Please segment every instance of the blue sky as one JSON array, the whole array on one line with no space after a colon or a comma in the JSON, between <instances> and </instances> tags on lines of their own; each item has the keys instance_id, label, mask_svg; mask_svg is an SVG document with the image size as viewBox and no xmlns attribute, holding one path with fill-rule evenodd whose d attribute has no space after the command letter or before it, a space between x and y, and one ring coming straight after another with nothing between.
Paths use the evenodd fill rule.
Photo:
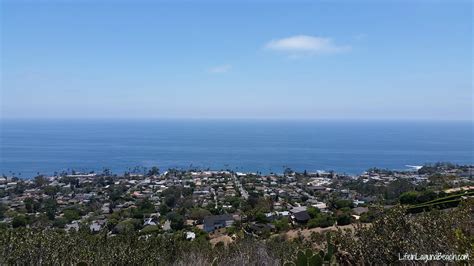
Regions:
<instances>
[{"instance_id":1,"label":"blue sky","mask_svg":"<svg viewBox=\"0 0 474 266\"><path fill-rule=\"evenodd\" d=\"M157 118L161 117L200 118L240 118L401 119L473 120L472 20L472 3L468 1L386 1L380 4L375 1L262 2L256 3L230 1L225 3L205 2L115 1L78 1L73 4L68 1L3 1L1 18L2 32L2 102L1 116L5 118Z\"/></svg>"}]
</instances>

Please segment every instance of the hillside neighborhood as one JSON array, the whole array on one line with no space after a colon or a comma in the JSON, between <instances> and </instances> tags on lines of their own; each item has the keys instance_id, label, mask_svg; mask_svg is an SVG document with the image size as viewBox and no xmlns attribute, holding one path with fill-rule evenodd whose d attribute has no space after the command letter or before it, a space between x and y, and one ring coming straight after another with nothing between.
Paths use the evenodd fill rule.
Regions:
<instances>
[{"instance_id":1,"label":"hillside neighborhood","mask_svg":"<svg viewBox=\"0 0 474 266\"><path fill-rule=\"evenodd\" d=\"M286 168L283 174L264 174L224 171L171 169L162 173L155 167L142 173L128 173L116 175L106 171L102 173L64 173L52 176L38 176L32 179L23 179L7 176L0 177L0 227L47 227L62 228L67 231L85 230L94 233L106 231L109 235L124 234L134 231L144 235L149 234L179 233L184 238L190 240L200 237L210 239L224 236L230 241L238 236L239 232L257 237L267 237L274 234L295 230L344 226L357 222L370 223L380 209L388 208L399 203L409 206L413 212L424 210L426 206L448 208L452 205L440 204L442 198L459 199L449 204L457 204L462 197L472 197L474 186L472 175L474 167L439 163L405 171L394 171L382 169L370 169L360 175L354 176L322 171L314 172L297 172Z\"/></svg>"}]
</instances>

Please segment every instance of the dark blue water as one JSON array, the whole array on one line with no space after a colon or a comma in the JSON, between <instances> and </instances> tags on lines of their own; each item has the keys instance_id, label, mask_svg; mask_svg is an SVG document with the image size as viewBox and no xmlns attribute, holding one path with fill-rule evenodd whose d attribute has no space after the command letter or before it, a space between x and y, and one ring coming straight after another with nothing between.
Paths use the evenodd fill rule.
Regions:
<instances>
[{"instance_id":1,"label":"dark blue water","mask_svg":"<svg viewBox=\"0 0 474 266\"><path fill-rule=\"evenodd\" d=\"M149 167L157 165L161 170L173 167L184 168L194 167L245 171L282 172L286 166L298 170L328 170L356 174L372 167L395 169L406 169L406 165L417 165L441 161L465 164L473 164L473 122L413 122L283 121L257 120L250 121L236 120L77 120L70 121L57 120L2 120L1 125L1 158L0 174L21 173L21 177L33 177L36 173L49 174L61 170L100 171L106 167L118 174L136 166Z\"/></svg>"}]
</instances>

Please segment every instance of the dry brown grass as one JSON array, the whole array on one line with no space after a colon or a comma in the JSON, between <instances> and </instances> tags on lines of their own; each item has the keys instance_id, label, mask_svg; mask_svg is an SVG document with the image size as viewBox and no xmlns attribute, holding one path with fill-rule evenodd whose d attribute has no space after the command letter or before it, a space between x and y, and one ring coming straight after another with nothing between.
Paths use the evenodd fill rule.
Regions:
<instances>
[{"instance_id":1,"label":"dry brown grass","mask_svg":"<svg viewBox=\"0 0 474 266\"><path fill-rule=\"evenodd\" d=\"M325 228L320 228L320 227L308 229L294 229L290 230L285 233L286 237L290 240L297 238L300 234L298 233L300 232L302 237L306 239L310 239L311 234L314 233L325 233L329 231L336 231L339 229L344 230L348 229L350 230L354 230L355 226L354 224L349 224L351 225L339 226L333 226Z\"/></svg>"}]
</instances>

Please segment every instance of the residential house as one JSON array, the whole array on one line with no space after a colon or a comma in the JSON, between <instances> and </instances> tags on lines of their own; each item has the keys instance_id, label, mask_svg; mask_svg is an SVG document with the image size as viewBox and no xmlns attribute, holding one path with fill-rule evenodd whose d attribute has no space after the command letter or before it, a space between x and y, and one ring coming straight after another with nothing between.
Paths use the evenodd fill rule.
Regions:
<instances>
[{"instance_id":1,"label":"residential house","mask_svg":"<svg viewBox=\"0 0 474 266\"><path fill-rule=\"evenodd\" d=\"M204 227L204 231L209 232L211 232L217 229L231 226L234 222L233 216L229 214L224 214L222 215L218 215L208 216L204 218L204 223L203 221Z\"/></svg>"}]
</instances>

